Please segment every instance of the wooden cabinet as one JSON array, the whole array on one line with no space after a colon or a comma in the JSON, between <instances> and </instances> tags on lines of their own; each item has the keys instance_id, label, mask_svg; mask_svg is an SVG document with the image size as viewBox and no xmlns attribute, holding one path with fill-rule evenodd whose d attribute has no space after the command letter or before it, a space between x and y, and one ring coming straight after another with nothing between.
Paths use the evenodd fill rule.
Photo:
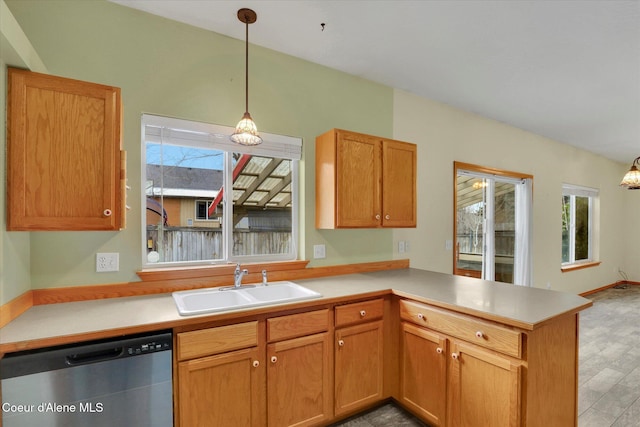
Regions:
<instances>
[{"instance_id":1,"label":"wooden cabinet","mask_svg":"<svg viewBox=\"0 0 640 427\"><path fill-rule=\"evenodd\" d=\"M383 347L383 299L375 300L343 305L335 308L335 320L336 324L335 339L336 346L335 353L335 416L351 413L374 404L383 399L383 380L384 370Z\"/></svg>"},{"instance_id":2,"label":"wooden cabinet","mask_svg":"<svg viewBox=\"0 0 640 427\"><path fill-rule=\"evenodd\" d=\"M578 313L570 312L549 319L534 327L517 327L407 299L377 297L366 301L344 300L324 306L279 313L262 312L256 320L177 333L175 352L176 365L175 399L176 425L181 427L238 425L279 427L327 425L371 407L390 397L432 426L467 427L482 425L516 427L577 426L577 367Z\"/></svg>"},{"instance_id":3,"label":"wooden cabinet","mask_svg":"<svg viewBox=\"0 0 640 427\"><path fill-rule=\"evenodd\" d=\"M402 333L400 379L400 402L407 408L434 426L446 426L446 413L447 387L446 388L447 372L448 339L440 334L418 327L407 322L401 322Z\"/></svg>"},{"instance_id":4,"label":"wooden cabinet","mask_svg":"<svg viewBox=\"0 0 640 427\"><path fill-rule=\"evenodd\" d=\"M317 425L332 418L330 386L331 382L330 363L330 337L328 332L312 335L269 344L267 349L268 367L267 375L268 393L268 427L287 426L296 426Z\"/></svg>"},{"instance_id":5,"label":"wooden cabinet","mask_svg":"<svg viewBox=\"0 0 640 427\"><path fill-rule=\"evenodd\" d=\"M403 320L402 327L401 386L400 401L426 421L436 426L460 426L471 427L477 425L480 419L485 425L517 427L521 425L522 394L522 368L527 363L520 359L522 346L522 333L509 328L417 303L403 300L400 304L400 315Z\"/></svg>"},{"instance_id":6,"label":"wooden cabinet","mask_svg":"<svg viewBox=\"0 0 640 427\"><path fill-rule=\"evenodd\" d=\"M265 386L264 349L258 346L258 322L254 321L181 333L177 335L176 357L178 361L176 420L176 425L182 427L218 426L223 427L233 425L260 426L264 425L265 413Z\"/></svg>"},{"instance_id":7,"label":"wooden cabinet","mask_svg":"<svg viewBox=\"0 0 640 427\"><path fill-rule=\"evenodd\" d=\"M7 230L117 230L123 227L125 183L121 146L121 96L119 88L8 68L7 138Z\"/></svg>"},{"instance_id":8,"label":"wooden cabinet","mask_svg":"<svg viewBox=\"0 0 640 427\"><path fill-rule=\"evenodd\" d=\"M267 319L267 335L270 342L267 346L267 397L268 427L318 425L331 420L333 416L331 387L332 383L331 344L329 332L329 310L323 309L309 312Z\"/></svg>"},{"instance_id":9,"label":"wooden cabinet","mask_svg":"<svg viewBox=\"0 0 640 427\"><path fill-rule=\"evenodd\" d=\"M453 426L466 426L470 427L478 425L478 420L482 420L483 425L499 427L512 427L521 426L521 369L522 363L496 353L453 339L451 346L450 359L448 425Z\"/></svg>"},{"instance_id":10,"label":"wooden cabinet","mask_svg":"<svg viewBox=\"0 0 640 427\"><path fill-rule=\"evenodd\" d=\"M179 426L185 427L192 426L222 427L233 426L264 426L264 414L261 410L263 396L261 392L263 379L260 369L261 356L258 348L254 347L207 357L200 358L179 363Z\"/></svg>"},{"instance_id":11,"label":"wooden cabinet","mask_svg":"<svg viewBox=\"0 0 640 427\"><path fill-rule=\"evenodd\" d=\"M316 138L316 227L324 229L347 228L404 227L416 227L416 182L417 146L413 144L342 130L334 129Z\"/></svg>"}]
</instances>

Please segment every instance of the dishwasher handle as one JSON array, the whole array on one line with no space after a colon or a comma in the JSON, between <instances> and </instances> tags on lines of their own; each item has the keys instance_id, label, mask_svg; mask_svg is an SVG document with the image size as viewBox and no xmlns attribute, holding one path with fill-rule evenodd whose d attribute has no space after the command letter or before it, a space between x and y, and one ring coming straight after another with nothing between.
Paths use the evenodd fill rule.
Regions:
<instances>
[{"instance_id":1,"label":"dishwasher handle","mask_svg":"<svg viewBox=\"0 0 640 427\"><path fill-rule=\"evenodd\" d=\"M89 363L94 363L116 359L122 357L124 353L124 347L119 347L113 348L114 347L101 350L70 354L66 356L66 364L70 366L82 365Z\"/></svg>"}]
</instances>

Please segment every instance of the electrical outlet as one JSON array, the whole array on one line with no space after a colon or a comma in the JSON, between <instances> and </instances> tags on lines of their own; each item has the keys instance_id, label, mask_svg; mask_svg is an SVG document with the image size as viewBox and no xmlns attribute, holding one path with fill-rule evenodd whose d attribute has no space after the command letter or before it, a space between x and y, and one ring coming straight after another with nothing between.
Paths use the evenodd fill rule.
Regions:
<instances>
[{"instance_id":1,"label":"electrical outlet","mask_svg":"<svg viewBox=\"0 0 640 427\"><path fill-rule=\"evenodd\" d=\"M115 272L119 271L119 253L96 253L96 272Z\"/></svg>"},{"instance_id":2,"label":"electrical outlet","mask_svg":"<svg viewBox=\"0 0 640 427\"><path fill-rule=\"evenodd\" d=\"M398 244L398 252L400 253L404 253L406 248L405 243L404 241L399 241Z\"/></svg>"},{"instance_id":3,"label":"electrical outlet","mask_svg":"<svg viewBox=\"0 0 640 427\"><path fill-rule=\"evenodd\" d=\"M322 259L326 258L326 252L325 245L323 244L313 245L314 253L314 258L317 259Z\"/></svg>"},{"instance_id":4,"label":"electrical outlet","mask_svg":"<svg viewBox=\"0 0 640 427\"><path fill-rule=\"evenodd\" d=\"M446 240L445 243L445 250L452 250L453 248L453 241L451 240Z\"/></svg>"}]
</instances>

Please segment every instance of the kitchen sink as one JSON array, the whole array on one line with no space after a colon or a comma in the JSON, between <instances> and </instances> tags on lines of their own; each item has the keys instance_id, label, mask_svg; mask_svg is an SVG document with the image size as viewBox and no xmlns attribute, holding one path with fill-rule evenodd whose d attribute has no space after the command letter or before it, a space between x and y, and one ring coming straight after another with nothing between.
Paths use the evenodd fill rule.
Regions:
<instances>
[{"instance_id":1,"label":"kitchen sink","mask_svg":"<svg viewBox=\"0 0 640 427\"><path fill-rule=\"evenodd\" d=\"M321 297L321 294L290 281L282 281L253 287L229 288L213 288L174 292L173 297L180 315L192 315L220 311L234 310L265 305L291 302Z\"/></svg>"}]
</instances>

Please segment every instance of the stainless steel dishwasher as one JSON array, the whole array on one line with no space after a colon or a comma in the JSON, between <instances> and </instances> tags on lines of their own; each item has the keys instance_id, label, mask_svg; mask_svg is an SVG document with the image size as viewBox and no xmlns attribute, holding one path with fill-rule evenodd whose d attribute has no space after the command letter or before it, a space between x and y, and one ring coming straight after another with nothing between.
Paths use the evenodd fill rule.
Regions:
<instances>
[{"instance_id":1,"label":"stainless steel dishwasher","mask_svg":"<svg viewBox=\"0 0 640 427\"><path fill-rule=\"evenodd\" d=\"M10 354L0 360L0 373L2 400L2 426L7 427L56 426L75 427L108 427L117 426L156 427L173 425L172 382L172 336L171 331L149 335L126 336L121 338Z\"/></svg>"}]
</instances>

